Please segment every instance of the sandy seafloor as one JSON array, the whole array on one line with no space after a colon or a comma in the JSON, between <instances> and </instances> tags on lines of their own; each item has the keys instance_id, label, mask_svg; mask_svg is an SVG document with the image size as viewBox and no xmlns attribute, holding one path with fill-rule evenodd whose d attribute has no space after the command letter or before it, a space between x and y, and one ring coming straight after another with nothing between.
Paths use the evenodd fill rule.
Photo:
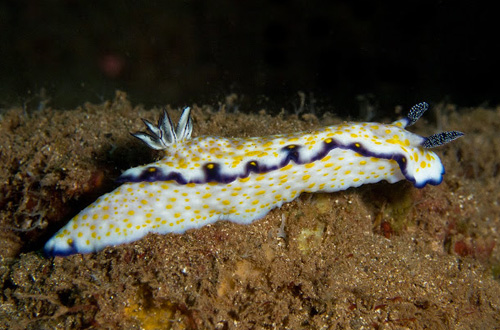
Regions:
<instances>
[{"instance_id":1,"label":"sandy seafloor","mask_svg":"<svg viewBox=\"0 0 500 330\"><path fill-rule=\"evenodd\" d=\"M457 109L450 105L437 105L410 130L426 136L444 130L462 130L467 136L436 150L447 170L443 184L417 189L407 182L394 184L380 183L328 194L306 194L247 226L224 221L179 235L151 235L134 243L110 248L94 254L47 258L40 252L44 242L74 215L102 194L115 188L114 180L124 169L157 159L161 153L150 151L128 134L143 129L142 117L155 122L161 110L132 106L124 93L118 92L115 99L99 105L86 104L69 112L52 109L34 110L15 108L2 112L0 119L0 286L0 329L424 329L500 329L500 206L500 108ZM194 135L253 136L290 132L339 123L341 119L328 115L270 115L262 111L254 115L194 106ZM175 122L180 112L171 110Z\"/></svg>"}]
</instances>

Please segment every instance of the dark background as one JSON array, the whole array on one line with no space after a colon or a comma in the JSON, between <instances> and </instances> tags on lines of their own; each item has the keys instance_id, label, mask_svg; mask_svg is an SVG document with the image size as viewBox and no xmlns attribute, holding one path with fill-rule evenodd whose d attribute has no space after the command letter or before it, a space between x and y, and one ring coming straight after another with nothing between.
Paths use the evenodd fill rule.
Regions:
<instances>
[{"instance_id":1,"label":"dark background","mask_svg":"<svg viewBox=\"0 0 500 330\"><path fill-rule=\"evenodd\" d=\"M356 117L360 96L383 109L394 109L395 105L409 106L422 100L433 102L452 102L460 106L497 105L500 99L499 89L498 12L478 1L404 1L392 2L328 1L260 0L250 1L228 0L200 1L82 1L62 0L44 1L0 1L0 108L21 104L34 108L46 105L61 108L74 107L88 101L96 103L113 98L115 89L125 90L134 104L183 106L194 102L216 105L232 92L238 94L240 109L267 107L271 112L283 108L294 112L299 102L298 91L305 92L307 106L319 111L324 110L345 114L347 109Z\"/></svg>"}]
</instances>

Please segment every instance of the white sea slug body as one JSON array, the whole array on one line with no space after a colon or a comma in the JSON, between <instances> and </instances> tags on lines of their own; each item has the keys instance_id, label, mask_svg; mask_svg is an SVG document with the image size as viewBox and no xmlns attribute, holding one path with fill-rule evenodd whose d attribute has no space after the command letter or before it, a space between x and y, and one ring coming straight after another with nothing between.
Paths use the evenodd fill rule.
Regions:
<instances>
[{"instance_id":1,"label":"white sea slug body","mask_svg":"<svg viewBox=\"0 0 500 330\"><path fill-rule=\"evenodd\" d=\"M118 180L122 185L115 190L102 196L76 216L45 244L45 252L49 255L65 255L100 251L106 247L135 241L150 233L182 233L189 229L199 228L219 220L228 220L242 224L248 224L266 215L270 210L294 199L304 192L332 192L384 180L392 183L406 179L420 188L428 184L438 185L443 179L444 169L439 157L429 149L449 142L464 134L454 131L441 133L428 137L420 136L403 129L415 122L429 108L425 102L412 107L407 117L391 124L369 123L346 123L309 132L250 138L199 137L190 139L192 128L189 108L185 109L175 130L167 112L162 115L157 126L145 121L151 134L139 133L133 134L152 148L165 151L166 155L162 160L125 171Z\"/></svg>"}]
</instances>

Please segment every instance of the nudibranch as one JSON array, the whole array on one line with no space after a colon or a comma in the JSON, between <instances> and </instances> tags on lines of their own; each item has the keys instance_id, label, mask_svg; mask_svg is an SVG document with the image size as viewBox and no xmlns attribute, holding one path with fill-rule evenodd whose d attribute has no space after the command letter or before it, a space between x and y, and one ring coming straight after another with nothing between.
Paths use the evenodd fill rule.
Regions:
<instances>
[{"instance_id":1,"label":"nudibranch","mask_svg":"<svg viewBox=\"0 0 500 330\"><path fill-rule=\"evenodd\" d=\"M305 132L264 137L234 138L202 136L191 139L193 125L189 107L185 108L175 128L166 110L156 125L144 120L149 132L132 134L151 148L165 151L165 157L154 163L129 169L117 179L122 185L115 190L102 196L78 214L46 243L45 252L49 255L64 255L95 252L107 247L139 240L149 233L180 233L222 220L227 220L241 224L248 224L266 215L270 210L294 199L304 192L333 192L383 180L393 183L405 179L420 189L427 184L437 185L441 182L445 171L439 157L430 149L449 142L464 134L456 131L442 132L425 138L404 129L415 123L428 108L428 103L419 103L411 108L407 116L391 124L371 123L346 123Z\"/></svg>"}]
</instances>

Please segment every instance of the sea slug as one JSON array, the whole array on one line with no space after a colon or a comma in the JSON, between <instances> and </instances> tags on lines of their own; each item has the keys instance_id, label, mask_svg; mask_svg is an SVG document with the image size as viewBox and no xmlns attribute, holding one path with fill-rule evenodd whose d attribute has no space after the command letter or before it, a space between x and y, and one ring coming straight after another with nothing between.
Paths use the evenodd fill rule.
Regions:
<instances>
[{"instance_id":1,"label":"sea slug","mask_svg":"<svg viewBox=\"0 0 500 330\"><path fill-rule=\"evenodd\" d=\"M202 136L191 139L192 123L189 108L185 108L175 128L168 114L164 112L157 125L144 121L150 133L132 134L153 149L165 150L165 157L157 162L127 170L117 180L123 184L115 190L102 196L72 219L45 244L45 252L49 255L64 255L95 252L107 247L139 240L149 233L181 233L221 220L227 220L242 224L248 224L266 215L270 210L294 199L304 192L333 192L383 180L393 183L405 179L420 188L428 184L436 185L441 183L445 171L439 157L429 149L450 142L464 134L456 131L444 132L427 137L420 136L403 129L415 123L428 108L428 103L420 103L412 107L406 117L390 124L372 123L344 123L307 132L248 138L233 138Z\"/></svg>"}]
</instances>

